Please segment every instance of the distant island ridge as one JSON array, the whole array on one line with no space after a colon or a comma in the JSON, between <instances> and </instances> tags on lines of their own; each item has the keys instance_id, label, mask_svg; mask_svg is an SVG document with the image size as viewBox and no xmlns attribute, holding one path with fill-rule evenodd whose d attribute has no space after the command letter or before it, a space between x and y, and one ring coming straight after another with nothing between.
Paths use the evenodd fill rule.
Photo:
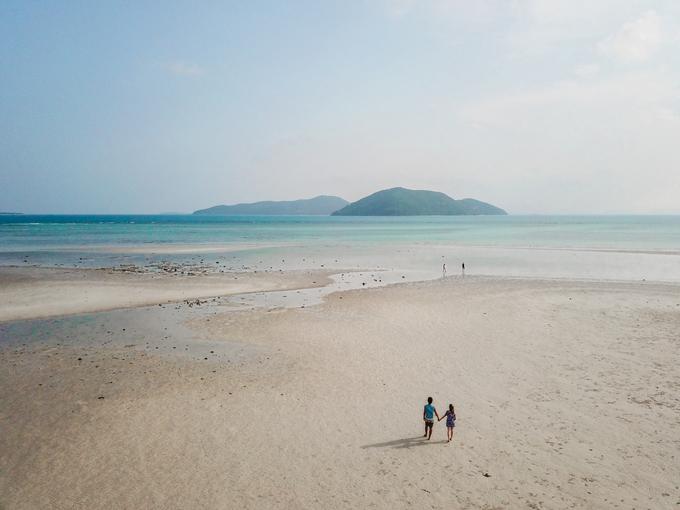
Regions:
<instances>
[{"instance_id":1,"label":"distant island ridge","mask_svg":"<svg viewBox=\"0 0 680 510\"><path fill-rule=\"evenodd\" d=\"M192 214L201 215L329 215L349 204L349 202L337 196L328 196L322 195L310 199L306 199L287 201L264 201L252 203L244 203L232 205L220 205L196 211Z\"/></svg>"},{"instance_id":2,"label":"distant island ridge","mask_svg":"<svg viewBox=\"0 0 680 510\"><path fill-rule=\"evenodd\" d=\"M437 215L507 215L506 211L490 204L469 198L456 200L443 193L425 190L412 190L400 187L379 191L352 203L335 196L320 196L309 199L286 201L269 201L231 205L220 205L195 211L195 215L322 215L345 216L402 216Z\"/></svg>"}]
</instances>

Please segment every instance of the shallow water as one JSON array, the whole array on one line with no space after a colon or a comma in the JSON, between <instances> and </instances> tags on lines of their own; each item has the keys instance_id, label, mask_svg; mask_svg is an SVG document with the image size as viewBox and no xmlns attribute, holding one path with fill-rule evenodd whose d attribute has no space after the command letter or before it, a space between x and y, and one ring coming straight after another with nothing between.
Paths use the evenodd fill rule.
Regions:
<instances>
[{"instance_id":1,"label":"shallow water","mask_svg":"<svg viewBox=\"0 0 680 510\"><path fill-rule=\"evenodd\" d=\"M257 347L244 342L237 336L231 335L217 341L204 338L199 331L186 325L188 319L208 316L224 309L219 299L201 301L201 306L190 306L185 302L73 315L44 319L19 320L0 324L0 347L18 350L32 350L38 348L70 347L95 349L105 347L120 351L128 349L147 352L156 355L172 355L203 362L242 363L258 352Z\"/></svg>"},{"instance_id":2,"label":"shallow water","mask_svg":"<svg viewBox=\"0 0 680 510\"><path fill-rule=\"evenodd\" d=\"M469 217L337 217L311 216L299 217L265 216L27 216L0 216L0 264L81 267L112 267L124 264L133 264L146 267L163 261L207 267L214 271L286 270L307 268L382 269L420 273L430 279L442 273L442 264L447 263L449 274L460 274L463 261L469 274L500 276L588 278L594 279L680 281L680 216L491 216Z\"/></svg>"}]
</instances>

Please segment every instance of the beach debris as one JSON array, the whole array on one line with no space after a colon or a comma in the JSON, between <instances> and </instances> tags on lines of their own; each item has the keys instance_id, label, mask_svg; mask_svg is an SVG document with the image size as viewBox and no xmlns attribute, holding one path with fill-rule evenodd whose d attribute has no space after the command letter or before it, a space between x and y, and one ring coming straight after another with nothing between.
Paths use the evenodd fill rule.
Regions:
<instances>
[{"instance_id":1,"label":"beach debris","mask_svg":"<svg viewBox=\"0 0 680 510\"><path fill-rule=\"evenodd\" d=\"M105 398L105 397L100 395L100 396L97 397L97 399L101 400Z\"/></svg>"},{"instance_id":2,"label":"beach debris","mask_svg":"<svg viewBox=\"0 0 680 510\"><path fill-rule=\"evenodd\" d=\"M485 472L484 471L483 476L488 478L492 476L487 472Z\"/></svg>"},{"instance_id":3,"label":"beach debris","mask_svg":"<svg viewBox=\"0 0 680 510\"><path fill-rule=\"evenodd\" d=\"M110 269L114 272L135 273L143 273L145 272L144 268L138 266L134 264L122 264L118 266Z\"/></svg>"}]
</instances>

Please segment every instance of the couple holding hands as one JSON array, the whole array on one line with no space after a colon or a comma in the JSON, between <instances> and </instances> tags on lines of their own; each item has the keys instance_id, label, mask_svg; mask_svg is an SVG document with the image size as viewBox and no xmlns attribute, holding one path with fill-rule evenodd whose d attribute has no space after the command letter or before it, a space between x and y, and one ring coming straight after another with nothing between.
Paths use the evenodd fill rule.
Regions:
<instances>
[{"instance_id":1,"label":"couple holding hands","mask_svg":"<svg viewBox=\"0 0 680 510\"><path fill-rule=\"evenodd\" d=\"M453 435L453 430L455 426L455 422L456 418L455 411L453 404L449 404L449 408L441 418L433 405L432 406L433 398L428 396L427 403L424 407L423 414L423 419L425 423L425 436L429 441L431 438L434 422L434 417L436 416L439 422L446 417L447 434L448 442L452 441Z\"/></svg>"}]
</instances>

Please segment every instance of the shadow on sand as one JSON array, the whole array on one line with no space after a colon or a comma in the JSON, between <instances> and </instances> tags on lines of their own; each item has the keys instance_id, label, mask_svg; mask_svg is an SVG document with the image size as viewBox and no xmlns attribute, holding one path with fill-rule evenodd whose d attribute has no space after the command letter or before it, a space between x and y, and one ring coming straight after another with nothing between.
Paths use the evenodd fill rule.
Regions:
<instances>
[{"instance_id":1,"label":"shadow on sand","mask_svg":"<svg viewBox=\"0 0 680 510\"><path fill-rule=\"evenodd\" d=\"M397 448L401 449L403 448L407 449L419 446L447 443L446 440L437 441L427 440L421 436L399 439L391 441L360 446L362 449L373 448Z\"/></svg>"}]
</instances>

